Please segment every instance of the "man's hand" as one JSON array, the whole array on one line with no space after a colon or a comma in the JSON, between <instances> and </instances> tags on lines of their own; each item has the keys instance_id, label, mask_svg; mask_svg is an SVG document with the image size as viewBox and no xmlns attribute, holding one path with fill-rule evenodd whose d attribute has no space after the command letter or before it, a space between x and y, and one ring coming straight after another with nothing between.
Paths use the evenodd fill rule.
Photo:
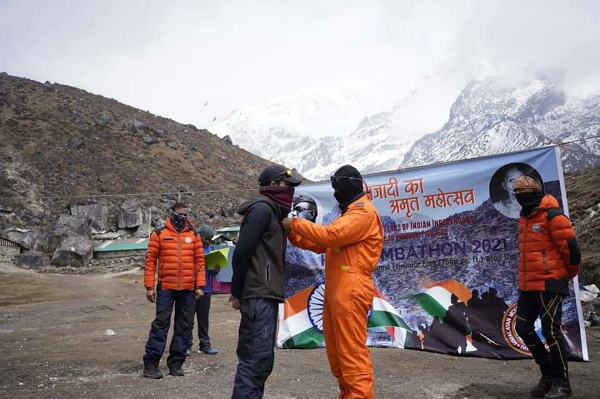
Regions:
<instances>
[{"instance_id":1,"label":"man's hand","mask_svg":"<svg viewBox=\"0 0 600 399\"><path fill-rule=\"evenodd\" d=\"M231 303L233 309L238 310L240 309L241 305L240 299L236 298L232 295L230 295L229 299L229 303Z\"/></svg>"},{"instance_id":2,"label":"man's hand","mask_svg":"<svg viewBox=\"0 0 600 399\"><path fill-rule=\"evenodd\" d=\"M196 288L195 293L195 298L198 299L203 297L204 295L204 290L201 288Z\"/></svg>"},{"instance_id":3,"label":"man's hand","mask_svg":"<svg viewBox=\"0 0 600 399\"><path fill-rule=\"evenodd\" d=\"M219 265L215 265L213 269L216 273L219 273L221 269Z\"/></svg>"},{"instance_id":4,"label":"man's hand","mask_svg":"<svg viewBox=\"0 0 600 399\"><path fill-rule=\"evenodd\" d=\"M156 292L155 290L150 288L151 289L147 289L146 294L146 298L152 303L154 303L156 300Z\"/></svg>"},{"instance_id":5,"label":"man's hand","mask_svg":"<svg viewBox=\"0 0 600 399\"><path fill-rule=\"evenodd\" d=\"M282 220L282 224L284 228L286 231L290 231L292 222L293 219L289 218L285 218Z\"/></svg>"}]
</instances>

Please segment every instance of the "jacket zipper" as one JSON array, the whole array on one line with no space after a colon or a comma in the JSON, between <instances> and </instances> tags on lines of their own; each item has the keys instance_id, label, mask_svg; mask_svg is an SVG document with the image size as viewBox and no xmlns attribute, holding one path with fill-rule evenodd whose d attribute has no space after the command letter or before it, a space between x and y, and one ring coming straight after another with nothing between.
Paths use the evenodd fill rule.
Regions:
<instances>
[{"instance_id":1,"label":"jacket zipper","mask_svg":"<svg viewBox=\"0 0 600 399\"><path fill-rule=\"evenodd\" d=\"M549 269L547 261L547 259L545 251L542 252L542 257L546 273L549 274Z\"/></svg>"},{"instance_id":2,"label":"jacket zipper","mask_svg":"<svg viewBox=\"0 0 600 399\"><path fill-rule=\"evenodd\" d=\"M180 232L177 232L178 250L178 290L182 289L181 288L180 286L181 280L181 249Z\"/></svg>"},{"instance_id":3,"label":"jacket zipper","mask_svg":"<svg viewBox=\"0 0 600 399\"><path fill-rule=\"evenodd\" d=\"M526 252L527 254L526 248L527 236L528 230L529 216L526 220L526 226L524 234L525 234L524 241L524 252L523 256L524 262L524 270L525 268L524 275L524 291L526 291L527 277L526 257Z\"/></svg>"}]
</instances>

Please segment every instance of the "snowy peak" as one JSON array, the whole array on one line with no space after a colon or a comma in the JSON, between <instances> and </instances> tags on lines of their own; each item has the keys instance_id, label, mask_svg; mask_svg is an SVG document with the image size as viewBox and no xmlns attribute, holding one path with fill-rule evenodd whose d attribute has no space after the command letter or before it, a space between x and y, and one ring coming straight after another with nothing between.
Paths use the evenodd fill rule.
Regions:
<instances>
[{"instance_id":1,"label":"snowy peak","mask_svg":"<svg viewBox=\"0 0 600 399\"><path fill-rule=\"evenodd\" d=\"M564 137L568 135L559 125L574 124L579 120L578 114L565 105L566 97L563 91L552 82L544 80L533 80L518 86L509 86L492 79L488 79L481 81L473 81L468 84L451 107L449 120L440 130L425 136L414 144L401 162L401 167L410 167L450 161L525 149L551 144L560 136ZM563 159L566 169L575 169L596 164L600 153L587 150L581 146L575 145L570 148L563 149ZM600 127L596 106L584 106L580 104L576 109L583 110L588 127L585 131Z\"/></svg>"},{"instance_id":2,"label":"snowy peak","mask_svg":"<svg viewBox=\"0 0 600 399\"><path fill-rule=\"evenodd\" d=\"M558 88L551 82L539 80L533 80L522 86L514 87L509 87L493 79L487 79L483 81L473 81L469 83L451 107L449 123L461 123L465 120L479 121L486 120L491 122L505 120L511 120L519 122L534 122L542 117L554 107L564 104L565 100L564 92Z\"/></svg>"}]
</instances>

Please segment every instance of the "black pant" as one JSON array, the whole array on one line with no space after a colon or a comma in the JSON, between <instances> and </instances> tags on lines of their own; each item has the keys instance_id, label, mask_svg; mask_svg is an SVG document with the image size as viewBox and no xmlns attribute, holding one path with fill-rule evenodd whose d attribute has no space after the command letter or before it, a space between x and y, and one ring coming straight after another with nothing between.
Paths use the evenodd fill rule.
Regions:
<instances>
[{"instance_id":1,"label":"black pant","mask_svg":"<svg viewBox=\"0 0 600 399\"><path fill-rule=\"evenodd\" d=\"M209 328L209 317L211 302L211 293L204 293L204 296L196 300L195 305L195 310L197 321L198 328L199 348L201 349L205 347L211 347L210 338L208 334ZM193 343L193 333L191 340L190 338L189 348L191 348Z\"/></svg>"},{"instance_id":2,"label":"black pant","mask_svg":"<svg viewBox=\"0 0 600 399\"><path fill-rule=\"evenodd\" d=\"M185 353L192 335L194 308L194 291L182 291L161 289L157 287L156 312L156 317L152 324L145 350L144 360L144 364L158 364L161 358L165 348L170 325L173 306L175 308L174 331L169 349L170 353L167 362L169 369L174 368L181 367L186 357Z\"/></svg>"},{"instance_id":3,"label":"black pant","mask_svg":"<svg viewBox=\"0 0 600 399\"><path fill-rule=\"evenodd\" d=\"M517 307L517 319L515 328L518 334L527 346L543 375L553 378L568 380L568 373L567 354L564 337L561 328L563 295L559 294L535 291L520 292ZM539 315L542 326L542 333L550 350L549 354L535 330L534 324Z\"/></svg>"},{"instance_id":4,"label":"black pant","mask_svg":"<svg viewBox=\"0 0 600 399\"><path fill-rule=\"evenodd\" d=\"M249 399L262 398L264 394L264 385L272 371L274 362L274 351L276 335L277 312L279 303L274 299L259 298L243 300L241 304L241 312L242 318L240 323L237 353L239 362L234 383L233 399Z\"/></svg>"}]
</instances>

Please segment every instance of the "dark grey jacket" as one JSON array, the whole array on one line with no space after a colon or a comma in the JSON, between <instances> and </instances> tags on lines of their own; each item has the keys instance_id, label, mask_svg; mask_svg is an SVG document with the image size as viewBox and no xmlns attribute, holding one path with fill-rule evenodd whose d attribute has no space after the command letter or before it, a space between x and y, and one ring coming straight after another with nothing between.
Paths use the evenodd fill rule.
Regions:
<instances>
[{"instance_id":1,"label":"dark grey jacket","mask_svg":"<svg viewBox=\"0 0 600 399\"><path fill-rule=\"evenodd\" d=\"M281 221L284 216L279 205L266 196L259 195L253 199L242 204L237 212L244 217L241 226L239 238L232 258L233 274L231 286L231 292L233 296L240 299L261 298L270 298L283 302L285 298L284 264L287 239Z\"/></svg>"}]
</instances>

